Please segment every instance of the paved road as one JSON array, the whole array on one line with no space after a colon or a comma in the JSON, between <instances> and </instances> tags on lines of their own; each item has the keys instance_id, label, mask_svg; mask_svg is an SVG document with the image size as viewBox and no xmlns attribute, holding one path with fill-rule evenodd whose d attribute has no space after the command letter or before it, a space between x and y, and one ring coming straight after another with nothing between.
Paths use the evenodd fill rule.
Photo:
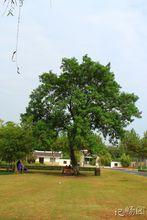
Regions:
<instances>
[{"instance_id":1,"label":"paved road","mask_svg":"<svg viewBox=\"0 0 147 220\"><path fill-rule=\"evenodd\" d=\"M116 170L121 171L126 173L138 175L147 177L147 172L138 172L138 170L130 170L119 168L121 169L117 168L112 168L112 170Z\"/></svg>"}]
</instances>

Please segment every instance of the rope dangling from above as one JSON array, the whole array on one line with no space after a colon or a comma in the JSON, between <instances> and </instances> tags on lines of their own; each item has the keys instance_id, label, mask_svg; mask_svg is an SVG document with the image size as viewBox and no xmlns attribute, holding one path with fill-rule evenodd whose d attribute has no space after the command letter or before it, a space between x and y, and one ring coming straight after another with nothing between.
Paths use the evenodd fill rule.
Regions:
<instances>
[{"instance_id":1,"label":"rope dangling from above","mask_svg":"<svg viewBox=\"0 0 147 220\"><path fill-rule=\"evenodd\" d=\"M16 69L18 74L20 74L20 70L18 62L18 53L19 39L20 24L21 16L21 10L23 5L23 1L25 0L19 0L18 16L17 22L17 26L16 41L16 45L15 49L12 54L12 62L15 62L16 64Z\"/></svg>"}]
</instances>

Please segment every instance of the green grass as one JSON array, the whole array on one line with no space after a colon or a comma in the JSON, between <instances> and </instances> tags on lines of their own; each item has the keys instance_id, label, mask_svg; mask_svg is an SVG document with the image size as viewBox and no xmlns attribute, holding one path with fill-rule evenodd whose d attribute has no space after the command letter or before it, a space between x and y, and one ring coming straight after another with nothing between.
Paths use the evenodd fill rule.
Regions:
<instances>
[{"instance_id":1,"label":"green grass","mask_svg":"<svg viewBox=\"0 0 147 220\"><path fill-rule=\"evenodd\" d=\"M82 176L77 177L63 176L58 172L36 171L26 174L0 175L0 220L44 220L48 219L55 220L82 220L87 219L85 220L122 219L147 219L146 215L125 218L121 217L115 217L115 210L129 206L147 206L147 178L145 177L122 173L118 171L102 170L102 176L93 176L93 172L84 172Z\"/></svg>"}]
</instances>

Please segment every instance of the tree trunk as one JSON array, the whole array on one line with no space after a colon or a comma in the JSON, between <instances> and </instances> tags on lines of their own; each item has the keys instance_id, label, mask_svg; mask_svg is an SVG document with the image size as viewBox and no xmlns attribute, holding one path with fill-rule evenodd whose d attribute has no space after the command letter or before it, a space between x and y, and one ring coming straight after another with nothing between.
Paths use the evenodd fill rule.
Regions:
<instances>
[{"instance_id":1,"label":"tree trunk","mask_svg":"<svg viewBox=\"0 0 147 220\"><path fill-rule=\"evenodd\" d=\"M79 169L75 155L74 149L72 145L70 145L70 152L71 164L74 171L74 175L79 175Z\"/></svg>"},{"instance_id":2,"label":"tree trunk","mask_svg":"<svg viewBox=\"0 0 147 220\"><path fill-rule=\"evenodd\" d=\"M74 150L74 141L75 133L74 129L70 129L72 130L68 131L68 136L69 148L70 154L71 164L74 171L74 175L79 175L79 168L77 162L77 161Z\"/></svg>"}]
</instances>

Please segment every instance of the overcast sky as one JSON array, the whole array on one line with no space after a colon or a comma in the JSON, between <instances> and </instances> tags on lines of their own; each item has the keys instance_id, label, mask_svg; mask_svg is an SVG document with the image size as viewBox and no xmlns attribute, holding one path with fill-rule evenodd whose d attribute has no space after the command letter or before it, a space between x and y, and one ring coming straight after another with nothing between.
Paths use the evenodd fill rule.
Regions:
<instances>
[{"instance_id":1,"label":"overcast sky","mask_svg":"<svg viewBox=\"0 0 147 220\"><path fill-rule=\"evenodd\" d=\"M38 77L42 72L47 72L51 69L55 72L59 74L62 57L72 57L74 56L80 60L83 55L87 54L93 59L105 65L111 61L111 68L115 75L116 79L122 87L122 91L133 92L139 96L139 100L137 105L142 113L142 119L136 119L129 128L133 127L141 136L147 128L147 71L147 1L145 0L53 0L50 6L50 0L40 0L36 1L28 0L24 0L22 11L19 39L19 49L18 57L21 75L17 75L15 64L10 59L15 48L16 40L17 10L14 17L8 16L3 16L4 8L1 0L0 3L0 68L0 117L6 121L11 120L19 123L19 115L24 112L29 100L29 96L32 90L38 86Z\"/></svg>"}]
</instances>

